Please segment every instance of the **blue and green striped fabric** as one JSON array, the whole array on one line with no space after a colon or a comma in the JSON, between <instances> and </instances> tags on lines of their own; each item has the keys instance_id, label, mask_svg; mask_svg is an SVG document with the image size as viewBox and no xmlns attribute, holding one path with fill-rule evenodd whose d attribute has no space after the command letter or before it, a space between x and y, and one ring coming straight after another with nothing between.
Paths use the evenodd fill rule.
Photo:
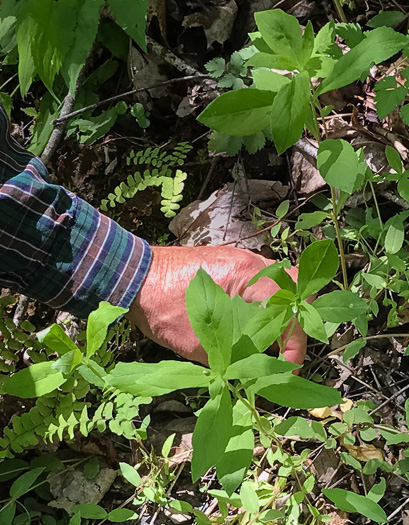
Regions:
<instances>
[{"instance_id":1,"label":"blue and green striped fabric","mask_svg":"<svg viewBox=\"0 0 409 525\"><path fill-rule=\"evenodd\" d=\"M0 286L13 289L49 305L53 308L70 312L79 317L87 317L103 300L127 308L136 296L150 265L151 251L146 241L136 237L74 194L60 186L51 184L46 168L39 158L34 157L18 144L10 135L10 125L2 107L0 105Z\"/></svg>"}]
</instances>

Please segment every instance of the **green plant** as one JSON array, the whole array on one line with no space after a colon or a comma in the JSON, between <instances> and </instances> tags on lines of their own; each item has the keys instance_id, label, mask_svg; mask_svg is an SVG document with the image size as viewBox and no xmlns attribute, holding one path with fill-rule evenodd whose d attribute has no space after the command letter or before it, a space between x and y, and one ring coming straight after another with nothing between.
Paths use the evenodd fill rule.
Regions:
<instances>
[{"instance_id":1,"label":"green plant","mask_svg":"<svg viewBox=\"0 0 409 525\"><path fill-rule=\"evenodd\" d=\"M21 94L25 98L33 81L38 76L53 96L55 96L55 85L60 74L71 94L75 92L76 82L97 34L103 0L67 0L56 2L49 0L29 0L22 2L15 0L7 0L1 4L0 15L1 24L0 39L1 54L8 56L8 63L18 59L18 75ZM149 1L141 0L136 3L131 1L109 0L108 5L118 24L142 49L146 49L145 38L146 12Z\"/></svg>"},{"instance_id":2,"label":"green plant","mask_svg":"<svg viewBox=\"0 0 409 525\"><path fill-rule=\"evenodd\" d=\"M146 437L146 429L149 422L147 417L137 428L134 423L138 418L139 406L150 402L150 398L136 397L119 392L110 392L99 400L96 409L88 399L91 391L104 388L103 375L113 367L113 351L107 351L107 341L115 336L117 340L124 334L124 329L120 327L108 329L109 325L126 311L118 307L112 307L107 303L101 303L100 308L90 315L86 336L86 345L80 347L70 340L60 325L54 324L48 329L38 334L38 338L49 350L49 354L42 353L35 364L16 373L3 383L3 392L8 394L26 398L38 398L30 410L14 417L9 425L4 428L0 443L0 457L10 457L30 446L36 445L40 440L52 442L56 439L74 439L74 433L78 431L86 437L94 430L102 432L107 428L117 435L130 439ZM58 360L50 360L51 352L58 355Z\"/></svg>"},{"instance_id":3,"label":"green plant","mask_svg":"<svg viewBox=\"0 0 409 525\"><path fill-rule=\"evenodd\" d=\"M179 143L170 154L165 150L161 151L160 148L150 148L136 152L132 149L127 159L127 165L146 166L142 175L139 170L126 178L127 182L122 182L115 188L113 193L108 194L108 198L101 201L101 209L107 211L108 207L113 208L118 204L124 203L126 199L134 197L138 191L142 191L149 187L160 187L162 199L161 204L161 210L167 218L175 216L180 207L179 203L183 198L184 181L188 175L179 169L174 170L178 166L183 166L187 154L193 147L187 143Z\"/></svg>"}]
</instances>

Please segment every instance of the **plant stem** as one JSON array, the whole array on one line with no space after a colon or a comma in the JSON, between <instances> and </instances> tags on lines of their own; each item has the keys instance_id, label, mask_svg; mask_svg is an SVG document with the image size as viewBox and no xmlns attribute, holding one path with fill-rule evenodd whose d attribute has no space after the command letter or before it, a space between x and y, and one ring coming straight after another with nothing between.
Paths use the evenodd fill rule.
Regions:
<instances>
[{"instance_id":1,"label":"plant stem","mask_svg":"<svg viewBox=\"0 0 409 525\"><path fill-rule=\"evenodd\" d=\"M337 214L336 196L334 189L331 185L331 196L333 205L332 216L336 233L337 240L339 249L339 253L341 262L341 266L343 277L343 285L345 290L349 289L348 288L348 282L346 264L345 260L345 256ZM311 100L311 104L310 104L315 124L318 131L317 135L319 145L321 142L319 131L319 126L317 112L317 107ZM327 130L325 122L325 119L323 119L324 135L326 139L327 136ZM321 106L319 101L317 97L316 102L321 112ZM311 87L312 91L313 89L312 85Z\"/></svg>"},{"instance_id":2,"label":"plant stem","mask_svg":"<svg viewBox=\"0 0 409 525\"><path fill-rule=\"evenodd\" d=\"M331 196L333 204L332 216L334 224L338 245L339 249L341 266L343 278L343 285L345 290L348 290L348 283L347 270L346 265L345 256L341 234L337 216L337 212L336 197L334 189L331 186Z\"/></svg>"},{"instance_id":3,"label":"plant stem","mask_svg":"<svg viewBox=\"0 0 409 525\"><path fill-rule=\"evenodd\" d=\"M340 2L340 0L333 0L334 5L339 17L340 21L344 23L347 23L348 21L346 17L345 13Z\"/></svg>"}]
</instances>

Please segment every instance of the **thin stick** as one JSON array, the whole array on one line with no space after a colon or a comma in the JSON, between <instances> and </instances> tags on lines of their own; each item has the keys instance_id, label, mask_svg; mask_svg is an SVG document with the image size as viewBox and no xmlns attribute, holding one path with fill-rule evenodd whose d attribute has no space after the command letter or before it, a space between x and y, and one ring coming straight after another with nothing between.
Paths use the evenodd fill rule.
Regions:
<instances>
[{"instance_id":1,"label":"thin stick","mask_svg":"<svg viewBox=\"0 0 409 525\"><path fill-rule=\"evenodd\" d=\"M99 107L106 104L117 101L121 100L126 97L131 95L153 89L164 86L183 81L193 80L193 79L197 80L210 79L210 75L187 75L189 76L180 77L167 80L153 85L135 89L119 94L96 103L85 107L70 113L61 116L57 119L53 121L53 125L57 126L56 125L73 117L81 114L85 112Z\"/></svg>"}]
</instances>

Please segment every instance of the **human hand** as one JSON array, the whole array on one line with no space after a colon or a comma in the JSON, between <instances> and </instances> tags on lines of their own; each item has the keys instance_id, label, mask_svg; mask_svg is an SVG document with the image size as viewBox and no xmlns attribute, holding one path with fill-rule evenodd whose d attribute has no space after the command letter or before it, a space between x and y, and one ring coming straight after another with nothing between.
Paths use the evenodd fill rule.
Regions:
<instances>
[{"instance_id":1,"label":"human hand","mask_svg":"<svg viewBox=\"0 0 409 525\"><path fill-rule=\"evenodd\" d=\"M150 268L137 296L130 308L128 317L146 336L163 346L173 350L187 359L207 364L207 354L201 346L190 324L185 304L186 289L201 266L212 278L231 297L238 293L246 302L261 301L274 294L279 288L275 282L268 278L262 278L249 288L247 285L250 279L271 262L263 257L246 250L224 246L212 247L152 247L152 260ZM306 353L306 335L297 321L284 351L285 358L293 363L302 364ZM299 272L293 266L288 272L295 281Z\"/></svg>"}]
</instances>

